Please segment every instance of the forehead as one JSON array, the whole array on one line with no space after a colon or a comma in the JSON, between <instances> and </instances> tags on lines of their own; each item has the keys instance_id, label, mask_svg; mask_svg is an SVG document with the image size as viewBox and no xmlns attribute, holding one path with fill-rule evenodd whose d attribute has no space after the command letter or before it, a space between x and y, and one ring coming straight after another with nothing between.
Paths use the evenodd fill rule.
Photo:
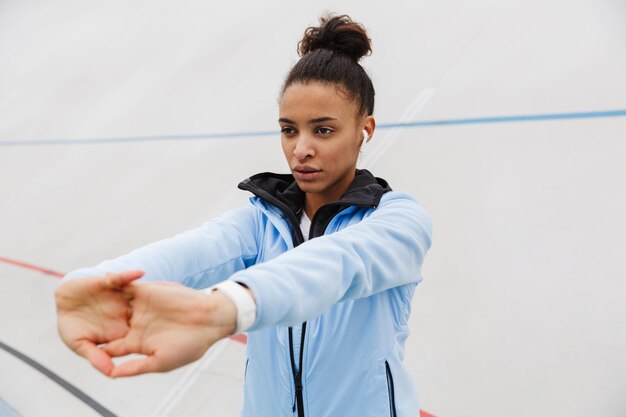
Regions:
<instances>
[{"instance_id":1,"label":"forehead","mask_svg":"<svg viewBox=\"0 0 626 417\"><path fill-rule=\"evenodd\" d=\"M280 113L280 117L286 117L292 119L307 119L325 116L335 117L341 120L353 119L356 115L357 109L356 103L348 98L342 90L335 84L329 84L317 82L311 82L306 84L300 83L291 84L285 91L281 99L279 107Z\"/></svg>"}]
</instances>

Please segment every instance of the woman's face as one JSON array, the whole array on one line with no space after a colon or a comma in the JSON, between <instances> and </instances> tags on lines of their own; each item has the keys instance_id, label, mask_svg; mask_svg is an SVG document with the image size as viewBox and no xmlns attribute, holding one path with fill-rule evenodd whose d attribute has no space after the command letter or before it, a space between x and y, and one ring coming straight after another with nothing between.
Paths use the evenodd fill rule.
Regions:
<instances>
[{"instance_id":1,"label":"woman's face","mask_svg":"<svg viewBox=\"0 0 626 417\"><path fill-rule=\"evenodd\" d=\"M375 128L374 116L359 115L357 103L349 99L333 84L326 84L318 82L311 82L306 84L294 83L285 90L279 106L279 122L281 129L281 143L288 164L299 186L304 192L317 194L325 200L332 201L338 199L347 189L354 178L356 165L363 136L363 129L367 130L370 138Z\"/></svg>"}]
</instances>

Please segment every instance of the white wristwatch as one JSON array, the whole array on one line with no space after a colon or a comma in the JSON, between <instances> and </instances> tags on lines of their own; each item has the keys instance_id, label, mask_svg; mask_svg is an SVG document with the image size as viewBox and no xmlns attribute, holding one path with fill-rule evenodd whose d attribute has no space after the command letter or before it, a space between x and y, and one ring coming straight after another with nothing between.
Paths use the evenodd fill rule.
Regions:
<instances>
[{"instance_id":1,"label":"white wristwatch","mask_svg":"<svg viewBox=\"0 0 626 417\"><path fill-rule=\"evenodd\" d=\"M237 310L237 325L234 334L244 332L250 328L254 323L256 319L256 303L246 288L234 281L230 280L225 280L204 290L208 293L218 290L222 292L232 300L236 306Z\"/></svg>"}]
</instances>

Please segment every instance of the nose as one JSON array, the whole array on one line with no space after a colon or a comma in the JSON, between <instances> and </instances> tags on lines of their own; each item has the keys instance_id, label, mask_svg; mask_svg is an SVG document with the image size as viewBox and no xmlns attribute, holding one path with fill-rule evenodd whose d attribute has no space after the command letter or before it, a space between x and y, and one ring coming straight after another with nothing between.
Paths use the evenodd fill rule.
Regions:
<instances>
[{"instance_id":1,"label":"nose","mask_svg":"<svg viewBox=\"0 0 626 417\"><path fill-rule=\"evenodd\" d=\"M309 158L315 157L315 150L313 140L314 139L305 134L300 134L296 140L296 143L293 151L293 155L299 160L303 160Z\"/></svg>"}]
</instances>

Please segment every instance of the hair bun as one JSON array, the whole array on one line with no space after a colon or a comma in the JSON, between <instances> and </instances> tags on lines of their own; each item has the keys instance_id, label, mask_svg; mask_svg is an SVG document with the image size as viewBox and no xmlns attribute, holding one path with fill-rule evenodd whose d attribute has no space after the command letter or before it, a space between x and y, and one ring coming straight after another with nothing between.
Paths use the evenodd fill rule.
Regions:
<instances>
[{"instance_id":1,"label":"hair bun","mask_svg":"<svg viewBox=\"0 0 626 417\"><path fill-rule=\"evenodd\" d=\"M325 15L320 18L320 26L307 28L302 39L298 44L298 51L301 56L318 49L327 49L342 53L347 55L357 62L363 57L371 53L371 40L367 35L365 28L360 24L352 21L350 17L346 15L337 16Z\"/></svg>"}]
</instances>

